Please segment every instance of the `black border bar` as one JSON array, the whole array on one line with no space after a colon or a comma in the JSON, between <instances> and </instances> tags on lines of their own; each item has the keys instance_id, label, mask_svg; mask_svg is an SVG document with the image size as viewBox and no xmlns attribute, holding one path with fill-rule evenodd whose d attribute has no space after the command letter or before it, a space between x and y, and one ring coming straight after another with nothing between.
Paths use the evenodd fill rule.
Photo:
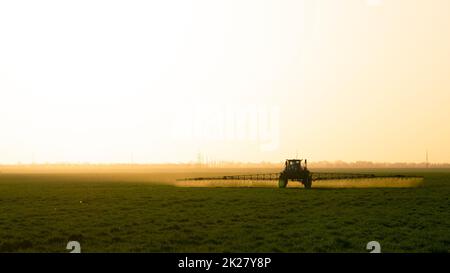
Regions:
<instances>
[{"instance_id":1,"label":"black border bar","mask_svg":"<svg viewBox=\"0 0 450 273\"><path fill-rule=\"evenodd\" d=\"M450 261L450 254L371 254L367 253L353 254L330 254L256 253L155 253L134 254L130 253L116 254L90 253L72 254L68 253L56 254L0 254L0 263L3 268L15 268L14 272L29 267L34 271L38 269L47 271L64 272L68 270L82 272L97 270L104 272L110 270L128 272L156 272L153 270L172 272L297 272L315 270L334 270L338 269L347 270L355 269L360 272L378 270L383 273L388 269L398 269L402 272L407 269L415 269L419 266L432 266L432 268L448 268ZM186 260L197 262L198 267L180 267ZM209 269L203 266L206 260L211 261Z\"/></svg>"}]
</instances>

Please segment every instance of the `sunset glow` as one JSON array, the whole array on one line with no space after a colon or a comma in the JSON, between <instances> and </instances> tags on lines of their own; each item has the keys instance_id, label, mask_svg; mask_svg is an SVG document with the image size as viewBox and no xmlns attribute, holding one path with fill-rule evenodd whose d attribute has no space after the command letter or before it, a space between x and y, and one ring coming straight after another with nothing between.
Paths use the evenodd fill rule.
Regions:
<instances>
[{"instance_id":1,"label":"sunset glow","mask_svg":"<svg viewBox=\"0 0 450 273\"><path fill-rule=\"evenodd\" d=\"M427 149L431 162L450 162L450 0L404 0L382 1L352 0L215 1L210 0L128 1L17 1L0 1L0 163L59 162L142 163L195 161L199 153L212 160L247 161L279 161L298 155L314 161L329 160L392 162L424 162Z\"/></svg>"}]
</instances>

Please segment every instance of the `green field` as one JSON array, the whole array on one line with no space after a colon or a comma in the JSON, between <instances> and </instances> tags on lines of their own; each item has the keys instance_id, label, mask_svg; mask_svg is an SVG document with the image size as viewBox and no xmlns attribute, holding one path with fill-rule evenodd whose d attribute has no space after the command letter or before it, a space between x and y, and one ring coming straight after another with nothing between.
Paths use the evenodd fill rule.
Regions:
<instances>
[{"instance_id":1,"label":"green field","mask_svg":"<svg viewBox=\"0 0 450 273\"><path fill-rule=\"evenodd\" d=\"M368 241L380 241L383 252L450 252L450 170L414 171L398 170L394 172L426 176L420 187L402 188L319 188L308 190L301 188L205 188L176 187L168 183L154 183L149 181L165 180L170 174L67 174L0 174L0 252L68 252L65 248L68 241L75 240L81 243L82 252L366 252L365 247Z\"/></svg>"}]
</instances>

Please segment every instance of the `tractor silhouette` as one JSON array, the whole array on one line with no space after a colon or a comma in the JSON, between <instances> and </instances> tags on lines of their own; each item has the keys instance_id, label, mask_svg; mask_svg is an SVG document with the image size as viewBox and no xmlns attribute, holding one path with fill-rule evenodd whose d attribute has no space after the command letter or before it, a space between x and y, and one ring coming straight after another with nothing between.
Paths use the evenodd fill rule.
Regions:
<instances>
[{"instance_id":1,"label":"tractor silhouette","mask_svg":"<svg viewBox=\"0 0 450 273\"><path fill-rule=\"evenodd\" d=\"M312 185L312 176L311 172L307 168L307 160L293 159L287 159L285 162L285 169L280 173L279 180L279 188L285 188L287 185L289 180L301 182L305 187L306 189L310 189Z\"/></svg>"},{"instance_id":2,"label":"tractor silhouette","mask_svg":"<svg viewBox=\"0 0 450 273\"><path fill-rule=\"evenodd\" d=\"M223 180L231 181L234 180L243 180L260 181L264 180L269 181L276 181L278 178L278 188L286 188L288 184L289 180L302 183L306 189L311 189L313 181L340 180L344 179L347 180L354 180L384 178L400 179L417 178L424 178L420 176L390 175L380 175L360 173L329 172L310 172L307 167L307 159L287 159L285 162L285 166L283 171L275 173L242 174L240 175L230 175L211 177L195 177L191 178L177 179L179 181Z\"/></svg>"}]
</instances>

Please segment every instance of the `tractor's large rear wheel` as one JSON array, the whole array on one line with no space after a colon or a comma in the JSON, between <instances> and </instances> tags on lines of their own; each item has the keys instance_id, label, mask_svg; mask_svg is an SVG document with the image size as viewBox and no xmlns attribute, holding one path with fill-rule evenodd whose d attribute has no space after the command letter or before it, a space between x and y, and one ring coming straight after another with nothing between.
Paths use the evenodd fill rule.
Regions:
<instances>
[{"instance_id":1,"label":"tractor's large rear wheel","mask_svg":"<svg viewBox=\"0 0 450 273\"><path fill-rule=\"evenodd\" d=\"M287 184L288 184L288 180L286 178L282 177L280 177L279 180L279 188L286 188Z\"/></svg>"},{"instance_id":2,"label":"tractor's large rear wheel","mask_svg":"<svg viewBox=\"0 0 450 273\"><path fill-rule=\"evenodd\" d=\"M304 185L306 189L311 189L312 185L312 178L313 177L309 176L304 180Z\"/></svg>"}]
</instances>

